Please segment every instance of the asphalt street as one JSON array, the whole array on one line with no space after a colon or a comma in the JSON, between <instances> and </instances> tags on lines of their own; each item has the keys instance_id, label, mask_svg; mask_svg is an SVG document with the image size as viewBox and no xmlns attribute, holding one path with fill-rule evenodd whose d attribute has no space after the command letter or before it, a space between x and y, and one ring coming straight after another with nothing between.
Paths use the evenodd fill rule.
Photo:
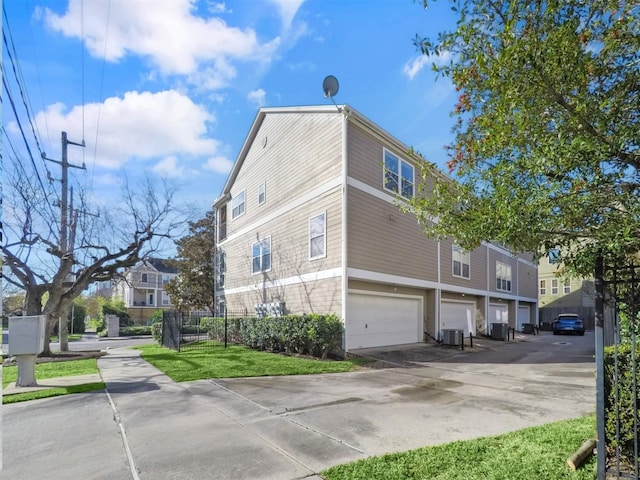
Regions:
<instances>
[{"instance_id":1,"label":"asphalt street","mask_svg":"<svg viewBox=\"0 0 640 480\"><path fill-rule=\"evenodd\" d=\"M318 471L333 465L379 454L511 431L557 420L577 417L595 411L594 338L589 332L583 337L556 337L547 333L539 336L524 336L516 343L485 341L479 351L433 356L434 347L416 346L384 351L362 351L366 355L385 360L388 367L340 374L207 380L177 384L139 357L139 352L124 348L113 348L98 363L108 390L3 406L3 468L0 479L271 479L317 478Z\"/></svg>"}]
</instances>

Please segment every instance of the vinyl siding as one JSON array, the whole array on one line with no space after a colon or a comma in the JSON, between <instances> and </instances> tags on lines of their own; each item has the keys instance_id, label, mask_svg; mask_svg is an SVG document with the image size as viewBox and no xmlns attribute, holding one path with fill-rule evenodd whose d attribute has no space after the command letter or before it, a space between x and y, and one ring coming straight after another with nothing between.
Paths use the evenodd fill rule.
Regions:
<instances>
[{"instance_id":1,"label":"vinyl siding","mask_svg":"<svg viewBox=\"0 0 640 480\"><path fill-rule=\"evenodd\" d=\"M227 205L227 236L253 223L258 219L329 180L341 176L342 140L342 128L341 117L335 114L309 113L272 113L265 117L245 158L238 175L230 191L232 198L245 191L245 214L232 220L232 205L230 200ZM266 203L258 205L258 188L264 182L266 186Z\"/></svg>"},{"instance_id":2,"label":"vinyl siding","mask_svg":"<svg viewBox=\"0 0 640 480\"><path fill-rule=\"evenodd\" d=\"M340 187L336 187L325 194L299 206L280 216L249 231L237 239L222 244L221 248L226 254L225 290L256 288L254 294L241 296L243 304L249 296L253 305L258 297L262 299L260 303L275 301L285 301L297 289L280 283L284 280L339 268L341 264L341 230L342 224ZM312 260L309 259L309 218L324 212L326 216L326 257ZM271 271L252 275L252 244L259 239L264 239L271 237ZM335 305L335 292L326 292L327 299L321 301L321 305ZM227 308L235 308L235 294L226 294ZM308 281L303 291L317 290L318 286L310 286ZM314 297L322 297L321 292L316 292ZM311 311L308 304L303 311ZM306 305L300 299L297 304Z\"/></svg>"},{"instance_id":3,"label":"vinyl siding","mask_svg":"<svg viewBox=\"0 0 640 480\"><path fill-rule=\"evenodd\" d=\"M531 264L520 262L518 262L518 295L523 297L534 298L538 298L538 283L537 268Z\"/></svg>"},{"instance_id":4,"label":"vinyl siding","mask_svg":"<svg viewBox=\"0 0 640 480\"><path fill-rule=\"evenodd\" d=\"M426 239L414 216L400 212L397 206L355 188L348 187L348 267L432 281L437 281L437 244Z\"/></svg>"},{"instance_id":5,"label":"vinyl siding","mask_svg":"<svg viewBox=\"0 0 640 480\"><path fill-rule=\"evenodd\" d=\"M285 288L277 288L265 290L258 290L228 295L225 300L228 311L236 314L245 312L249 315L253 315L255 311L255 305L263 303L280 302L285 302L284 314L302 314L306 313L329 314L333 313L337 315L341 314L342 305L341 300L341 277L332 278L286 286Z\"/></svg>"},{"instance_id":6,"label":"vinyl siding","mask_svg":"<svg viewBox=\"0 0 640 480\"><path fill-rule=\"evenodd\" d=\"M442 240L440 243L441 269L441 282L445 284L460 286L469 288L485 290L487 285L486 278L486 273L487 251L486 247L478 247L470 253L470 279L459 277L453 275L452 249L453 243L451 240Z\"/></svg>"}]
</instances>

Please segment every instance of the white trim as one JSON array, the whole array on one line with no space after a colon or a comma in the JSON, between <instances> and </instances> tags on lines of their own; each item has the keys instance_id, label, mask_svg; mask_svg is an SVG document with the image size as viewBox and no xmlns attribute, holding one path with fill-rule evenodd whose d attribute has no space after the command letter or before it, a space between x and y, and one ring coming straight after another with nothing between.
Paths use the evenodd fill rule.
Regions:
<instances>
[{"instance_id":1,"label":"white trim","mask_svg":"<svg viewBox=\"0 0 640 480\"><path fill-rule=\"evenodd\" d=\"M415 169L416 167L413 163L409 162L385 147L383 147L383 155L382 163L383 167L382 172L382 184L383 190L390 192L393 195L398 196L404 199L409 199L409 197L405 197L402 192L402 164L405 163L412 168L412 176L413 198L415 195ZM396 192L386 187L386 159L387 153L398 160L398 184L397 182L398 191Z\"/></svg>"},{"instance_id":2,"label":"white trim","mask_svg":"<svg viewBox=\"0 0 640 480\"><path fill-rule=\"evenodd\" d=\"M518 299L529 302L537 302L537 297L519 297L516 295L505 293L459 286L431 281L376 272L353 268L349 267L347 271L349 279L353 279L369 281L377 283L383 283L399 285L410 287L438 290L454 293L461 293L485 297L491 296L508 300L514 300Z\"/></svg>"},{"instance_id":3,"label":"white trim","mask_svg":"<svg viewBox=\"0 0 640 480\"><path fill-rule=\"evenodd\" d=\"M285 286L300 284L307 282L341 277L342 269L340 267L331 269L294 276L276 280L269 280L264 282L252 284L240 287L225 289L215 292L220 294L229 295L258 291L262 290L264 288L275 288Z\"/></svg>"},{"instance_id":4,"label":"white trim","mask_svg":"<svg viewBox=\"0 0 640 480\"><path fill-rule=\"evenodd\" d=\"M218 243L218 246L223 246L227 243L277 218L327 192L341 185L342 177L338 176L299 197L280 208L267 215L261 216L256 222L252 223L230 235L228 234L225 240Z\"/></svg>"},{"instance_id":5,"label":"white trim","mask_svg":"<svg viewBox=\"0 0 640 480\"><path fill-rule=\"evenodd\" d=\"M312 261L320 259L326 258L327 254L327 216L326 210L313 216L308 218L308 223L309 229L308 233L309 255L309 260ZM312 240L311 233L311 221L319 216L323 216L323 231L322 235L323 239L323 247L321 255L312 256L311 247Z\"/></svg>"},{"instance_id":6,"label":"white trim","mask_svg":"<svg viewBox=\"0 0 640 480\"><path fill-rule=\"evenodd\" d=\"M246 190L243 189L243 190L231 198L231 219L234 220L240 217L246 213ZM234 206L234 202L241 194L243 198L243 199L242 203L238 205ZM243 207L242 212L237 214L238 215L234 215L234 211L239 205L243 205Z\"/></svg>"},{"instance_id":7,"label":"white trim","mask_svg":"<svg viewBox=\"0 0 640 480\"><path fill-rule=\"evenodd\" d=\"M266 181L263 181L258 187L258 206L259 206L263 205L266 201ZM260 193L260 191L262 187L263 191L264 198L261 202L260 200L261 191Z\"/></svg>"},{"instance_id":8,"label":"white trim","mask_svg":"<svg viewBox=\"0 0 640 480\"><path fill-rule=\"evenodd\" d=\"M452 256L452 265L451 263L452 275L453 277L462 279L467 280L471 280L471 252L465 250L460 246L453 243L451 248ZM460 274L456 276L454 269L454 264L455 260L454 255L456 248L460 258ZM469 276L463 276L464 268L465 264L462 257L466 257L468 261L466 264L468 268Z\"/></svg>"},{"instance_id":9,"label":"white trim","mask_svg":"<svg viewBox=\"0 0 640 480\"><path fill-rule=\"evenodd\" d=\"M352 177L348 177L347 180L348 185L378 198L389 203L394 204L400 199L377 188L371 186Z\"/></svg>"},{"instance_id":10,"label":"white trim","mask_svg":"<svg viewBox=\"0 0 640 480\"><path fill-rule=\"evenodd\" d=\"M272 265L272 246L271 237L270 235L256 241L251 244L251 269L252 275L257 275L271 271ZM259 244L266 241L267 239L269 243L269 268L265 270L264 269L254 272L253 267L253 262L254 258L253 253L254 245ZM260 258L261 266L262 268L262 259L263 255L261 250Z\"/></svg>"},{"instance_id":11,"label":"white trim","mask_svg":"<svg viewBox=\"0 0 640 480\"><path fill-rule=\"evenodd\" d=\"M350 114L346 111L342 109L342 160L341 183L341 216L342 220L341 229L341 265L339 269L341 277L341 300L342 308L341 313L344 326L344 333L342 337L342 347L346 352L346 336L348 332L348 328L346 322L349 301L348 296L348 277L347 273L348 259L347 245L348 223L348 198L347 194L349 177L348 176L348 119Z\"/></svg>"}]
</instances>

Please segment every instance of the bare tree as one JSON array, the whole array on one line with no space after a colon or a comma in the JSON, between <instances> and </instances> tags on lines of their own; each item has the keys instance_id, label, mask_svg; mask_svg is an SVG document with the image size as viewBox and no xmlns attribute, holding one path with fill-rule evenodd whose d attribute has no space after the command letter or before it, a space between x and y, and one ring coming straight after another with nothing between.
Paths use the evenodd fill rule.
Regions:
<instances>
[{"instance_id":1,"label":"bare tree","mask_svg":"<svg viewBox=\"0 0 640 480\"><path fill-rule=\"evenodd\" d=\"M77 192L76 207L69 208L67 249L61 248L59 215L56 208L25 170L16 168L5 174L4 217L5 239L1 247L4 265L8 271L5 281L25 291L25 315L47 315L47 329L45 337L45 353L50 353L49 338L58 319L65 318L68 307L91 283L109 280L124 269L161 250L167 239L180 237L186 224L184 216L174 203L175 187L166 181L155 181L145 176L139 184L131 185L125 177L122 186L122 195L91 209L85 192ZM66 322L64 322L61 338L66 331ZM61 351L66 347L61 342Z\"/></svg>"}]
</instances>

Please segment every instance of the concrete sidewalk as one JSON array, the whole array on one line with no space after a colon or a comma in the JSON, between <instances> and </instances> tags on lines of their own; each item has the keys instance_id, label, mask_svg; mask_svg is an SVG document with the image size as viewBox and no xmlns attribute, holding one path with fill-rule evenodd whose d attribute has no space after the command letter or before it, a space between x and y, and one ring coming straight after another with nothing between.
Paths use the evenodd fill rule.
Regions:
<instances>
[{"instance_id":1,"label":"concrete sidewalk","mask_svg":"<svg viewBox=\"0 0 640 480\"><path fill-rule=\"evenodd\" d=\"M201 380L194 382L177 383L139 357L140 351L124 348L112 349L97 361L107 390L4 406L5 464L0 478L130 479L137 480L259 479L274 480L319 479L318 472L331 466L374 455L511 431L552 421L580 416L593 411L595 396L592 353L587 338L570 339L576 345L561 345L552 338L542 338L502 345L469 354L452 351L446 358L416 361L416 348L404 348L404 368L388 365L384 368L337 374Z\"/></svg>"}]
</instances>

